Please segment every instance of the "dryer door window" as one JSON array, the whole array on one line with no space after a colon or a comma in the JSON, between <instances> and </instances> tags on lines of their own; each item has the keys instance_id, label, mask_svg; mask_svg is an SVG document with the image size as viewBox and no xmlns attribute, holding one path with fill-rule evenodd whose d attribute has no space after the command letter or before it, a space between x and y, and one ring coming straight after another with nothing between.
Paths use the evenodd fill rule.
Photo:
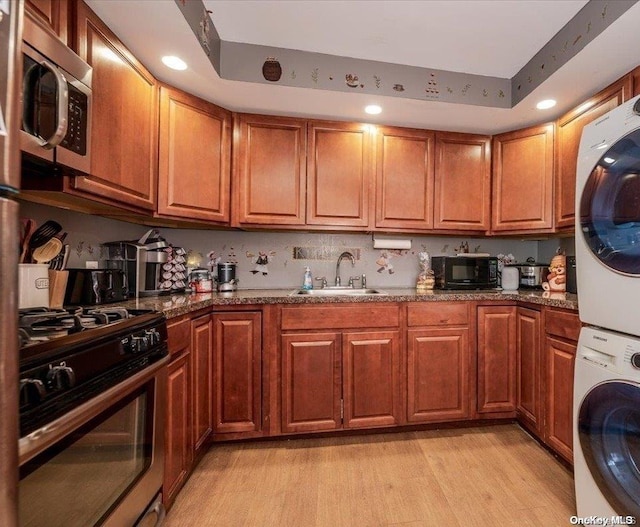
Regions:
<instances>
[{"instance_id":1,"label":"dryer door window","mask_svg":"<svg viewBox=\"0 0 640 527\"><path fill-rule=\"evenodd\" d=\"M618 514L629 515L640 518L640 386L622 381L612 381L595 386L586 396L582 403L579 411L578 432L580 445L590 472L603 495Z\"/></svg>"},{"instance_id":2,"label":"dryer door window","mask_svg":"<svg viewBox=\"0 0 640 527\"><path fill-rule=\"evenodd\" d=\"M640 275L640 130L635 130L618 141L608 149L600 159L588 178L580 202L580 219L582 231L588 246L592 252L604 265L618 272L630 275Z\"/></svg>"}]
</instances>

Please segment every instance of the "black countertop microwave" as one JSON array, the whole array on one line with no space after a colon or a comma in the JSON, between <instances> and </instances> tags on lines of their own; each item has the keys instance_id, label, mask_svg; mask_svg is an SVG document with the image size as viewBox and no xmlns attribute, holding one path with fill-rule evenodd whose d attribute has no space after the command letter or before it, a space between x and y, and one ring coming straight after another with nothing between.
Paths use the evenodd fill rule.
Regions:
<instances>
[{"instance_id":1,"label":"black countertop microwave","mask_svg":"<svg viewBox=\"0 0 640 527\"><path fill-rule=\"evenodd\" d=\"M432 258L432 266L435 276L435 287L439 289L464 289L468 290L483 289L492 289L498 287L498 263L496 257L484 256L477 256L471 254L462 256L436 256Z\"/></svg>"}]
</instances>

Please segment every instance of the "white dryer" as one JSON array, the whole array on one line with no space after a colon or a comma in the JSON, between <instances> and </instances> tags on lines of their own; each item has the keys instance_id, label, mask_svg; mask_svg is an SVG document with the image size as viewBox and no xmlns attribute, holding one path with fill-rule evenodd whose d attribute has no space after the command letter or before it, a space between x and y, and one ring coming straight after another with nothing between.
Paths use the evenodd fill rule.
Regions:
<instances>
[{"instance_id":1,"label":"white dryer","mask_svg":"<svg viewBox=\"0 0 640 527\"><path fill-rule=\"evenodd\" d=\"M577 509L578 517L591 517L632 516L640 520L640 339L595 328L583 327L580 335L576 359L574 389L574 469Z\"/></svg>"},{"instance_id":2,"label":"white dryer","mask_svg":"<svg viewBox=\"0 0 640 527\"><path fill-rule=\"evenodd\" d=\"M584 128L578 155L576 183L576 263L580 318L585 323L640 336L640 212L640 96L625 103Z\"/></svg>"}]
</instances>

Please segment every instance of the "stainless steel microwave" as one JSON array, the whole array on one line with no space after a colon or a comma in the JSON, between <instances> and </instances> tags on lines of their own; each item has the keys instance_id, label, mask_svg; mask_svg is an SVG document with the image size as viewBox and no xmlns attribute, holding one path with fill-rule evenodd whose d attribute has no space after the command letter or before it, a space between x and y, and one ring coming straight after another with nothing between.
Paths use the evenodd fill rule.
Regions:
<instances>
[{"instance_id":1,"label":"stainless steel microwave","mask_svg":"<svg viewBox=\"0 0 640 527\"><path fill-rule=\"evenodd\" d=\"M91 149L92 68L61 41L29 17L24 16L23 45L22 121L20 143L22 152L34 160L47 162L82 173L90 173Z\"/></svg>"},{"instance_id":2,"label":"stainless steel microwave","mask_svg":"<svg viewBox=\"0 0 640 527\"><path fill-rule=\"evenodd\" d=\"M496 257L480 256L471 255L461 256L436 256L432 258L432 267L435 277L435 287L441 289L492 289L498 287L498 265Z\"/></svg>"}]
</instances>

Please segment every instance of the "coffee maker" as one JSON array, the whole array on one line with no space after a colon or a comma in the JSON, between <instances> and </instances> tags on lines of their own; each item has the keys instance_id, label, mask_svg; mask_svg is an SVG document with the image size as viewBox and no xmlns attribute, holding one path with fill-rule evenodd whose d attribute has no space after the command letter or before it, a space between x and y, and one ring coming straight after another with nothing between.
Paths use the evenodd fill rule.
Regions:
<instances>
[{"instance_id":1,"label":"coffee maker","mask_svg":"<svg viewBox=\"0 0 640 527\"><path fill-rule=\"evenodd\" d=\"M167 294L171 291L159 288L163 272L162 265L168 261L168 253L164 250L170 245L158 233L155 229L151 229L136 241L116 241L103 244L107 249L108 255L106 261L107 268L123 270L129 287L129 291L137 297L163 294Z\"/></svg>"},{"instance_id":2,"label":"coffee maker","mask_svg":"<svg viewBox=\"0 0 640 527\"><path fill-rule=\"evenodd\" d=\"M235 277L236 273L236 264L234 263L225 262L225 263L217 263L217 273L216 280L218 292L231 292L236 290L238 281Z\"/></svg>"}]
</instances>

